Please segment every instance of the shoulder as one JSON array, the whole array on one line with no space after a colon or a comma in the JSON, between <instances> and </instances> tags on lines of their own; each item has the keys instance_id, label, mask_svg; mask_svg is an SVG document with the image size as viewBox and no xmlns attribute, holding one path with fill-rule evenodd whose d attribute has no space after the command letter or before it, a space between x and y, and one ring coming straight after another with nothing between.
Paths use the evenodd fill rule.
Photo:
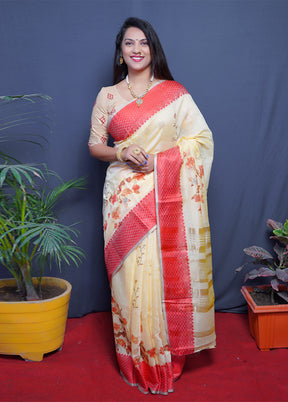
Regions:
<instances>
[{"instance_id":1,"label":"shoulder","mask_svg":"<svg viewBox=\"0 0 288 402\"><path fill-rule=\"evenodd\" d=\"M186 99L187 96L190 97L189 93L185 87L181 84L175 81L169 80L165 80L158 84L155 88L157 92L157 95L161 97L163 99L165 99L165 103L169 104L174 102L178 100L182 100Z\"/></svg>"},{"instance_id":2,"label":"shoulder","mask_svg":"<svg viewBox=\"0 0 288 402\"><path fill-rule=\"evenodd\" d=\"M163 81L162 86L171 94L173 94L177 96L181 96L187 94L189 94L188 90L181 84L179 82L170 80L165 80L167 81Z\"/></svg>"},{"instance_id":3,"label":"shoulder","mask_svg":"<svg viewBox=\"0 0 288 402\"><path fill-rule=\"evenodd\" d=\"M110 105L114 104L114 102L117 97L117 90L115 85L113 86L102 87L98 93L96 99L94 106L94 107L99 108L105 110L109 110L112 106Z\"/></svg>"},{"instance_id":4,"label":"shoulder","mask_svg":"<svg viewBox=\"0 0 288 402\"><path fill-rule=\"evenodd\" d=\"M188 92L188 90L180 83L176 81L169 81L169 82L173 83L173 84L176 90L177 89L180 91L189 93Z\"/></svg>"},{"instance_id":5,"label":"shoulder","mask_svg":"<svg viewBox=\"0 0 288 402\"><path fill-rule=\"evenodd\" d=\"M117 92L116 85L112 86L102 87L97 96L97 101L98 99L105 100L105 99L109 100L113 99Z\"/></svg>"}]
</instances>

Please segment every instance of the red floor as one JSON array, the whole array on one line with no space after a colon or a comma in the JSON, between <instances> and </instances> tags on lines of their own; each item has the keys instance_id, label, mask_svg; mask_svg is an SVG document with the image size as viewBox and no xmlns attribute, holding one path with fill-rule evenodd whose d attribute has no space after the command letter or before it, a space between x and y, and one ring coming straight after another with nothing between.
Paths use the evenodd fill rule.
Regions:
<instances>
[{"instance_id":1,"label":"red floor","mask_svg":"<svg viewBox=\"0 0 288 402\"><path fill-rule=\"evenodd\" d=\"M68 320L64 345L62 350L45 356L43 362L25 362L20 357L0 356L1 378L0 401L26 402L39 401L67 402L122 401L202 401L288 401L288 349L280 349L263 352L259 351L249 332L247 314L216 313L217 348L191 356L187 360L183 375L175 384L175 391L167 396L157 395L143 395L138 389L128 386L120 376L115 358L110 313L92 313L84 317Z\"/></svg>"}]
</instances>

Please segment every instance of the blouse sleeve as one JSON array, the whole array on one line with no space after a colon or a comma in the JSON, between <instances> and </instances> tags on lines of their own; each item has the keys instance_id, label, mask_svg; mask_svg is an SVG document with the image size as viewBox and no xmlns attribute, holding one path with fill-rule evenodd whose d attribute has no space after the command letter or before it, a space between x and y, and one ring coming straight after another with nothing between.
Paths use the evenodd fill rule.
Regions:
<instances>
[{"instance_id":1,"label":"blouse sleeve","mask_svg":"<svg viewBox=\"0 0 288 402\"><path fill-rule=\"evenodd\" d=\"M98 144L107 144L109 135L108 130L108 117L107 102L107 98L105 88L102 88L99 93L97 97L92 111L91 122L91 127L89 140L88 145L91 146Z\"/></svg>"}]
</instances>

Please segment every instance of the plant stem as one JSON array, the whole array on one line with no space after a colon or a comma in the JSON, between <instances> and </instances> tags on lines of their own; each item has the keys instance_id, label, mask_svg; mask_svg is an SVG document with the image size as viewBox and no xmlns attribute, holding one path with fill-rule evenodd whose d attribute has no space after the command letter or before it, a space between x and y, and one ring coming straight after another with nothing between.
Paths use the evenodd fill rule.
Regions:
<instances>
[{"instance_id":1,"label":"plant stem","mask_svg":"<svg viewBox=\"0 0 288 402\"><path fill-rule=\"evenodd\" d=\"M40 299L35 289L32 281L31 272L31 267L26 264L24 264L24 265L20 267L24 283L25 283L26 291L26 299L27 301L38 300Z\"/></svg>"}]
</instances>

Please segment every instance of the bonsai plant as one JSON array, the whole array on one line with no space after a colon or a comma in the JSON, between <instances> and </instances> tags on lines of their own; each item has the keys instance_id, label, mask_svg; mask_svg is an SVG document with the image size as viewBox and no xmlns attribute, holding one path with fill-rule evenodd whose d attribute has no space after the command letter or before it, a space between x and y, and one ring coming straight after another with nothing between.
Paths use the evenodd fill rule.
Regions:
<instances>
[{"instance_id":1,"label":"bonsai plant","mask_svg":"<svg viewBox=\"0 0 288 402\"><path fill-rule=\"evenodd\" d=\"M1 164L0 169L0 263L7 268L16 280L19 291L26 300L38 300L41 296L41 279L43 275L45 265L54 263L61 271L62 263L68 264L71 262L78 265L84 255L83 251L77 246L74 240L77 236L77 232L73 227L59 223L55 210L57 203L69 189L83 189L85 180L83 178L61 182L52 189L48 189L48 179L52 177L60 179L56 173L48 171L45 165L39 166L20 163L10 155L0 151ZM8 120L4 121L0 127L3 142L4 137L2 133L12 127L31 122L31 118L35 120L39 118L37 111L33 110L32 112L18 113ZM0 101L5 104L21 100L25 101L34 102L39 98L43 98L49 101L52 99L44 95L33 94L31 95L10 96L0 97ZM39 281L37 291L32 281L32 276L35 272L34 260L39 268L37 274Z\"/></svg>"},{"instance_id":2,"label":"bonsai plant","mask_svg":"<svg viewBox=\"0 0 288 402\"><path fill-rule=\"evenodd\" d=\"M270 219L267 222L268 227L272 229L273 235L269 237L275 241L274 250L274 257L269 251L257 246L249 247L243 250L247 255L251 256L255 259L243 265L236 270L238 272L242 270L244 266L251 263L259 268L254 268L245 275L245 282L249 279L264 278L269 280L271 285L257 285L257 287L246 286L242 286L241 291L248 304L248 311L250 332L260 350L264 351L276 348L288 347L288 328L287 324L288 318L288 305L287 304L276 303L275 295L283 299L284 303L288 301L287 285L288 279L288 220L283 224ZM251 294L256 291L259 292L270 293L271 297L269 302L258 306Z\"/></svg>"},{"instance_id":3,"label":"bonsai plant","mask_svg":"<svg viewBox=\"0 0 288 402\"><path fill-rule=\"evenodd\" d=\"M258 246L251 246L243 250L245 254L254 258L254 260L248 262L236 269L236 273L240 271L247 265L251 264L261 266L253 269L246 274L244 282L258 278L269 278L271 287L269 289L271 296L271 304L275 304L275 293L288 302L288 292L287 291L280 290L280 283L288 283L288 219L283 225L281 222L277 222L269 218L266 225L273 230L273 235L269 238L275 240L274 251L275 255L273 256L270 252L263 248Z\"/></svg>"}]
</instances>

